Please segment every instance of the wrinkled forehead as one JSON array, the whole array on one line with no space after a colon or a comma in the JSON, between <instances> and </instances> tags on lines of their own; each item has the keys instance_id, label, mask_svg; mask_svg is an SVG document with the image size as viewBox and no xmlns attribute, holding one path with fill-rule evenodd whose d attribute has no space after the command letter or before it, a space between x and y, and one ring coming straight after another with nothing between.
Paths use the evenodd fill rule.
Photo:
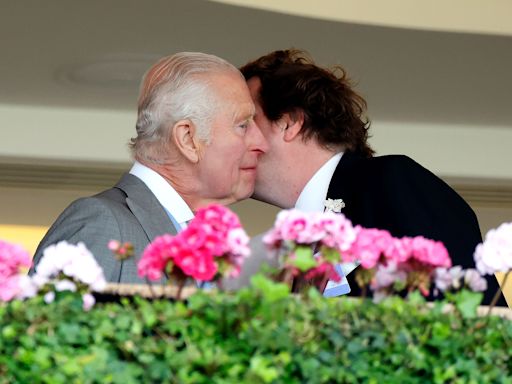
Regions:
<instances>
[{"instance_id":1,"label":"wrinkled forehead","mask_svg":"<svg viewBox=\"0 0 512 384\"><path fill-rule=\"evenodd\" d=\"M219 110L220 109L226 111L230 110L234 118L251 117L255 114L255 107L245 80L237 73L224 73L209 78L209 84L211 89L215 94Z\"/></svg>"}]
</instances>

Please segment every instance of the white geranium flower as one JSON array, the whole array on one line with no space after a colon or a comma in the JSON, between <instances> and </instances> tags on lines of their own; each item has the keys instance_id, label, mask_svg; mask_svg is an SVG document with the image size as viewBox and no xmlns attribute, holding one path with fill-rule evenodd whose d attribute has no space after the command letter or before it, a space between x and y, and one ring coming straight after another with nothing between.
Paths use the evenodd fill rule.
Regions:
<instances>
[{"instance_id":1,"label":"white geranium flower","mask_svg":"<svg viewBox=\"0 0 512 384\"><path fill-rule=\"evenodd\" d=\"M77 286L76 288L76 284L69 280L65 279L63 280L61 280L55 283L55 290L59 292L62 291L67 291L76 292Z\"/></svg>"},{"instance_id":2,"label":"white geranium flower","mask_svg":"<svg viewBox=\"0 0 512 384\"><path fill-rule=\"evenodd\" d=\"M40 261L36 267L36 273L40 276L50 278L55 276L64 269L67 264L71 262L71 259L74 253L74 245L70 244L65 241L60 242L49 246L43 251L43 255Z\"/></svg>"},{"instance_id":3,"label":"white geranium flower","mask_svg":"<svg viewBox=\"0 0 512 384\"><path fill-rule=\"evenodd\" d=\"M512 223L504 223L497 228L489 231L485 237L485 241L477 246L474 255L476 266L480 273L485 274L493 274L497 272L507 272L512 269Z\"/></svg>"},{"instance_id":4,"label":"white geranium flower","mask_svg":"<svg viewBox=\"0 0 512 384\"><path fill-rule=\"evenodd\" d=\"M475 269L467 269L465 275L464 280L466 285L473 291L478 292L482 292L486 290L487 290L487 280L481 276L479 272Z\"/></svg>"},{"instance_id":5,"label":"white geranium flower","mask_svg":"<svg viewBox=\"0 0 512 384\"><path fill-rule=\"evenodd\" d=\"M85 244L80 242L74 248L75 256L72 261L65 266L63 270L64 274L84 283L90 286L94 290L100 290L104 289L106 282L103 271L90 251L86 248Z\"/></svg>"},{"instance_id":6,"label":"white geranium flower","mask_svg":"<svg viewBox=\"0 0 512 384\"><path fill-rule=\"evenodd\" d=\"M83 308L85 311L89 311L94 305L95 303L95 299L93 295L89 293L87 293L82 296L83 304Z\"/></svg>"},{"instance_id":7,"label":"white geranium flower","mask_svg":"<svg viewBox=\"0 0 512 384\"><path fill-rule=\"evenodd\" d=\"M44 285L60 274L61 272L76 282L81 282L89 286L91 290L99 291L103 290L106 285L106 280L104 276L103 271L92 254L87 248L84 243L79 243L75 245L69 243L65 241L62 241L46 248L40 261L36 268L36 272L33 278L36 285L40 287ZM64 280L55 284L57 290L77 290L75 285L69 280ZM70 283L75 287L73 289Z\"/></svg>"},{"instance_id":8,"label":"white geranium flower","mask_svg":"<svg viewBox=\"0 0 512 384\"><path fill-rule=\"evenodd\" d=\"M454 289L459 289L461 286L461 280L464 275L464 271L461 266L455 266L449 269L445 268L437 268L435 272L435 282L436 288L443 292L447 290Z\"/></svg>"},{"instance_id":9,"label":"white geranium flower","mask_svg":"<svg viewBox=\"0 0 512 384\"><path fill-rule=\"evenodd\" d=\"M20 290L19 291L17 295L17 299L23 299L30 298L34 297L37 293L38 289L38 287L30 276L26 275L22 275L21 277L20 275L18 282Z\"/></svg>"},{"instance_id":10,"label":"white geranium flower","mask_svg":"<svg viewBox=\"0 0 512 384\"><path fill-rule=\"evenodd\" d=\"M43 298L46 303L49 304L53 302L55 298L55 293L54 291L50 291L45 294Z\"/></svg>"}]
</instances>

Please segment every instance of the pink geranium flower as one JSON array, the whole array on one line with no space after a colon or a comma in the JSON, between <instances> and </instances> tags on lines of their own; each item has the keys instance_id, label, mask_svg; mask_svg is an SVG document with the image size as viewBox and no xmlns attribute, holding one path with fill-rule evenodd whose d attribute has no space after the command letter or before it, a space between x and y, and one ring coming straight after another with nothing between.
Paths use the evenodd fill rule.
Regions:
<instances>
[{"instance_id":1,"label":"pink geranium flower","mask_svg":"<svg viewBox=\"0 0 512 384\"><path fill-rule=\"evenodd\" d=\"M309 280L314 279L318 277L325 277L330 280L338 282L342 279L341 278L335 269L332 263L326 262L322 262L315 267L311 269L305 274L305 278Z\"/></svg>"},{"instance_id":2,"label":"pink geranium flower","mask_svg":"<svg viewBox=\"0 0 512 384\"><path fill-rule=\"evenodd\" d=\"M224 274L233 276L238 274L243 260L249 256L248 237L243 229L237 216L227 208L221 205L213 204L197 211L195 217L186 228L175 236L165 235L158 237L150 244L146 248L138 265L138 273L140 277L146 277L151 280L159 280L166 269L173 276L179 279L183 285L183 276L189 276L200 281L210 281Z\"/></svg>"},{"instance_id":3,"label":"pink geranium flower","mask_svg":"<svg viewBox=\"0 0 512 384\"><path fill-rule=\"evenodd\" d=\"M334 268L335 264L342 262L341 255L350 249L356 238L357 231L352 224L344 215L331 212L303 212L296 209L282 210L278 215L273 228L264 235L263 241L267 248L276 254L283 269L280 273L290 285L299 286L304 284L292 284L292 278L311 280L328 278L337 282L340 278Z\"/></svg>"},{"instance_id":4,"label":"pink geranium flower","mask_svg":"<svg viewBox=\"0 0 512 384\"><path fill-rule=\"evenodd\" d=\"M418 236L413 239L411 246L412 246L412 256L418 261L423 264L435 267L440 267L449 268L452 264L448 252L442 242L427 239L421 236Z\"/></svg>"},{"instance_id":5,"label":"pink geranium flower","mask_svg":"<svg viewBox=\"0 0 512 384\"><path fill-rule=\"evenodd\" d=\"M385 257L388 251L392 249L394 240L390 233L386 230L372 229L368 229L358 226L357 229L357 236L355 241L352 245L344 260L349 262L358 261L360 262L362 267L366 269L371 269L376 267L379 262L385 262Z\"/></svg>"},{"instance_id":6,"label":"pink geranium flower","mask_svg":"<svg viewBox=\"0 0 512 384\"><path fill-rule=\"evenodd\" d=\"M21 278L20 269L25 268L29 268L31 265L31 259L29 254L21 246L0 240L0 301L9 301L18 295L19 295L22 288L21 283L22 283Z\"/></svg>"}]
</instances>

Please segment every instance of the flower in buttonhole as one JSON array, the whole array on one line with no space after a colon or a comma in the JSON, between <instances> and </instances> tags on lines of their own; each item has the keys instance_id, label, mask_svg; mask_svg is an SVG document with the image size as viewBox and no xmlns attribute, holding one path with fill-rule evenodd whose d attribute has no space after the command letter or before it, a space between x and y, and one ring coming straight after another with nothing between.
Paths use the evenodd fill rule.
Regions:
<instances>
[{"instance_id":1,"label":"flower in buttonhole","mask_svg":"<svg viewBox=\"0 0 512 384\"><path fill-rule=\"evenodd\" d=\"M195 217L186 228L175 236L167 235L160 236L147 246L138 265L138 273L140 277L146 277L151 280L161 279L165 270L171 276L181 281L187 276L202 281L210 281L225 275L236 276L239 272L244 259L249 255L249 239L242 227L238 218L234 213L224 206L213 204L197 210Z\"/></svg>"},{"instance_id":2,"label":"flower in buttonhole","mask_svg":"<svg viewBox=\"0 0 512 384\"><path fill-rule=\"evenodd\" d=\"M107 247L113 252L117 260L125 260L133 256L134 254L134 247L132 243L128 242L126 242L122 243L116 240L110 240L108 243Z\"/></svg>"},{"instance_id":3,"label":"flower in buttonhole","mask_svg":"<svg viewBox=\"0 0 512 384\"><path fill-rule=\"evenodd\" d=\"M489 230L486 235L482 244L478 244L474 253L474 257L477 269L483 274L493 274L497 272L501 272L508 273L512 268L512 223L503 223L498 228Z\"/></svg>"},{"instance_id":4,"label":"flower in buttonhole","mask_svg":"<svg viewBox=\"0 0 512 384\"><path fill-rule=\"evenodd\" d=\"M21 270L29 268L32 265L30 255L21 246L0 240L0 301L10 301L19 294L23 287L23 280Z\"/></svg>"}]
</instances>

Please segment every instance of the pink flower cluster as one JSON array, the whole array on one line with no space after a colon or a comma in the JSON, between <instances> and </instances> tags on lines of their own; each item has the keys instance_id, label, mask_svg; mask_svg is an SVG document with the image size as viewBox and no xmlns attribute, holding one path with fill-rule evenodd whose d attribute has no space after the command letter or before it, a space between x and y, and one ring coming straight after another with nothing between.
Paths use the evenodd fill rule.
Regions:
<instances>
[{"instance_id":1,"label":"pink flower cluster","mask_svg":"<svg viewBox=\"0 0 512 384\"><path fill-rule=\"evenodd\" d=\"M445 246L440 242L427 239L422 236L395 238L386 230L364 228L360 226L354 226L344 215L331 212L315 213L306 213L293 209L279 212L274 227L264 236L263 241L269 249L285 254L284 267L291 270L291 274L295 276L300 273L295 266L293 260L298 247L308 246L321 252L315 256L316 265L305 271L305 277L309 278L324 275L332 279L338 276L331 264L351 262L357 263L370 272L361 275L374 291L389 289L395 282L403 282L402 286L417 287L426 295L430 281L437 267L451 268L451 260Z\"/></svg>"},{"instance_id":2,"label":"pink flower cluster","mask_svg":"<svg viewBox=\"0 0 512 384\"><path fill-rule=\"evenodd\" d=\"M11 244L0 239L0 301L10 301L20 293L22 282L22 276L20 273L20 268L29 268L31 265L31 257L20 245Z\"/></svg>"},{"instance_id":3,"label":"pink flower cluster","mask_svg":"<svg viewBox=\"0 0 512 384\"><path fill-rule=\"evenodd\" d=\"M317 248L323 246L343 252L348 251L352 245L356 238L357 232L350 221L344 215L331 212L315 212L309 213L300 211L295 209L281 211L278 215L273 228L263 236L263 241L269 249L280 249L286 243L291 243L300 245L317 244Z\"/></svg>"},{"instance_id":4,"label":"pink flower cluster","mask_svg":"<svg viewBox=\"0 0 512 384\"><path fill-rule=\"evenodd\" d=\"M248 236L243 229L237 216L227 208L220 205L214 204L198 210L195 217L186 228L175 236L167 234L157 237L146 248L138 265L138 273L140 277L146 277L153 281L162 278L165 270L171 274L180 272L197 280L204 281L210 281L218 275L225 272L231 276L238 276L243 261L250 253Z\"/></svg>"},{"instance_id":5,"label":"pink flower cluster","mask_svg":"<svg viewBox=\"0 0 512 384\"><path fill-rule=\"evenodd\" d=\"M307 271L304 277L308 280L324 277L324 276L328 279L337 282L339 282L341 279L340 275L336 271L335 267L332 263L325 261L319 261L317 266Z\"/></svg>"},{"instance_id":6,"label":"pink flower cluster","mask_svg":"<svg viewBox=\"0 0 512 384\"><path fill-rule=\"evenodd\" d=\"M343 258L344 261L349 262L359 261L364 269L370 269L375 267L379 264L386 265L390 263L400 266L406 264L422 265L428 268L432 268L443 267L447 268L451 267L451 261L448 252L442 242L427 239L422 236L411 237L395 238L386 230L372 229L368 229L358 226L356 228L357 236L350 249Z\"/></svg>"},{"instance_id":7,"label":"pink flower cluster","mask_svg":"<svg viewBox=\"0 0 512 384\"><path fill-rule=\"evenodd\" d=\"M369 286L375 293L374 297L383 297L393 291L396 284L403 288L408 287L409 289L418 288L423 295L428 295L430 284L436 268L449 268L452 264L448 252L442 242L427 239L422 236L397 238L393 237L387 230L368 229L357 226L357 238L343 259L344 261L355 262L359 261L364 269L375 270Z\"/></svg>"},{"instance_id":8,"label":"pink flower cluster","mask_svg":"<svg viewBox=\"0 0 512 384\"><path fill-rule=\"evenodd\" d=\"M20 267L31 267L31 259L29 254L20 247L0 240L0 300L7 301L14 298L23 299L34 297L40 290L46 291L44 299L48 304L55 299L55 292L66 291L78 291L82 294L84 310L89 310L94 304L95 300L89 290L102 291L107 284L102 269L96 260L83 243L73 244L62 241L46 248L40 261L37 266L34 274L30 277L19 271Z\"/></svg>"}]
</instances>

